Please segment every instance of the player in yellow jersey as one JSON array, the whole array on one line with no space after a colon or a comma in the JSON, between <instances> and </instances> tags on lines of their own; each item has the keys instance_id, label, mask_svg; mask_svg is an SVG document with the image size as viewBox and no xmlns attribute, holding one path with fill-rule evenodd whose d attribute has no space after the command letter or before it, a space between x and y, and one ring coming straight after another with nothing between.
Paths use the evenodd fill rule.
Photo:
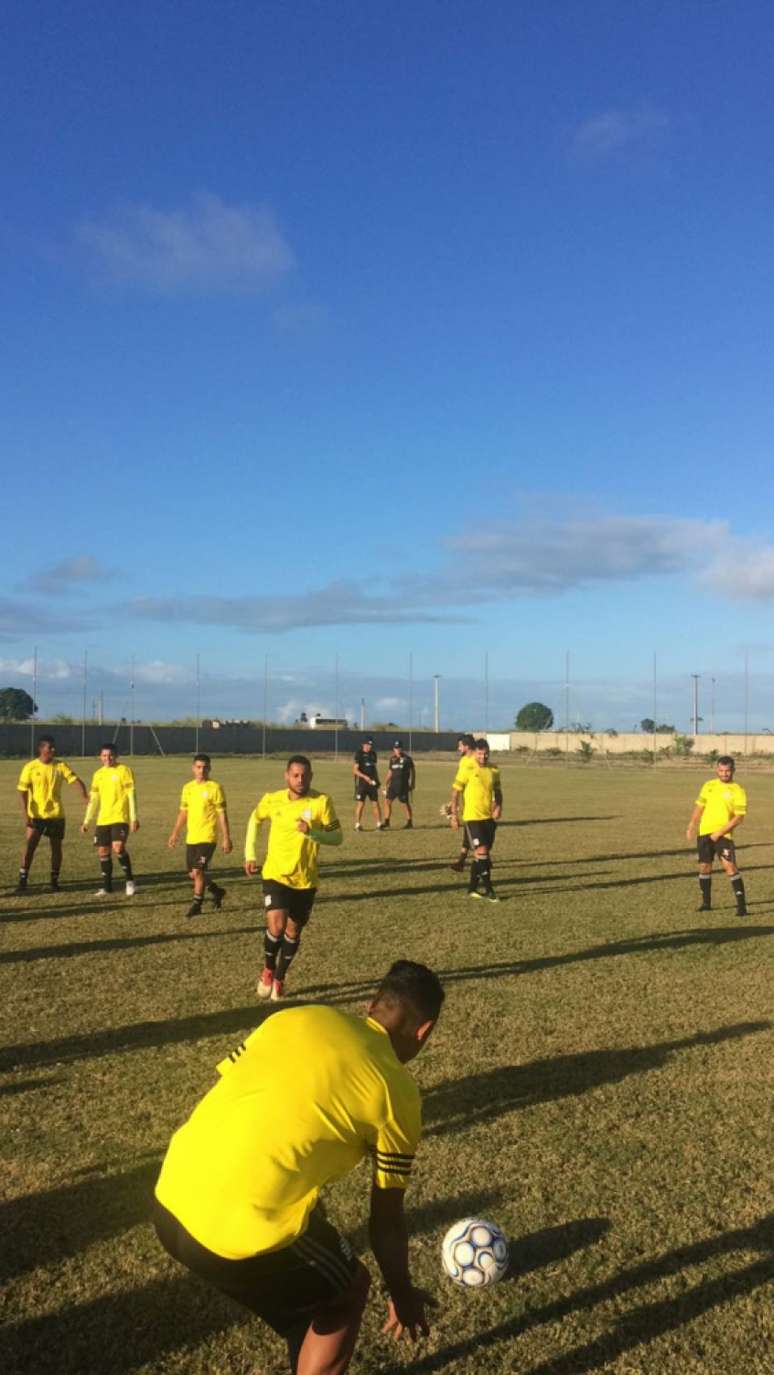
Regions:
<instances>
[{"instance_id":1,"label":"player in yellow jersey","mask_svg":"<svg viewBox=\"0 0 774 1375\"><path fill-rule=\"evenodd\" d=\"M50 886L52 891L58 891L62 857L62 848L65 831L65 818L61 800L61 783L77 784L85 802L87 795L84 783L65 762L56 760L56 748L54 736L44 735L38 740L38 757L24 765L19 776L17 788L26 830L25 847L22 854L16 894L26 894L30 867L41 837L46 835L50 841L51 857Z\"/></svg>"},{"instance_id":2,"label":"player in yellow jersey","mask_svg":"<svg viewBox=\"0 0 774 1375\"><path fill-rule=\"evenodd\" d=\"M220 785L211 778L211 760L208 754L197 754L192 762L193 779L183 786L178 815L168 841L169 848L175 848L181 830L186 826L186 867L193 882L193 901L186 915L191 918L201 915L206 888L210 892L216 909L221 907L226 891L208 877L206 871L216 847L218 828L221 834L222 849L225 854L231 853L232 847L225 795Z\"/></svg>"},{"instance_id":3,"label":"player in yellow jersey","mask_svg":"<svg viewBox=\"0 0 774 1375\"><path fill-rule=\"evenodd\" d=\"M737 867L735 845L732 833L743 822L747 812L746 792L734 780L735 762L731 756L720 756L716 764L716 778L706 782L701 789L694 806L686 833L687 839L692 840L698 827L697 843L701 897L700 911L711 911L712 866L716 856L730 880L736 903L737 916L748 916L744 883Z\"/></svg>"},{"instance_id":4,"label":"player in yellow jersey","mask_svg":"<svg viewBox=\"0 0 774 1375\"><path fill-rule=\"evenodd\" d=\"M302 930L310 918L318 879L318 852L320 844L337 846L342 843L343 835L331 798L311 789L312 769L308 757L297 754L288 760L285 775L286 788L263 796L249 819L245 848L245 871L251 877L259 872L256 849L261 822L270 821L270 833L262 872L266 927L264 938L264 966L256 990L259 996L277 1001L282 998L287 971L298 950Z\"/></svg>"},{"instance_id":5,"label":"player in yellow jersey","mask_svg":"<svg viewBox=\"0 0 774 1375\"><path fill-rule=\"evenodd\" d=\"M389 1294L386 1330L396 1337L426 1333L425 1295L412 1285L404 1196L422 1128L419 1088L406 1066L423 1048L440 1013L445 994L436 975L425 966L401 959L392 965L369 1006L367 1020L331 1007L310 1005L284 1009L271 1016L217 1067L220 1077L172 1139L155 1189L154 1222L166 1251L195 1274L257 1314L287 1341L290 1369L298 1375L343 1375L353 1354L370 1283L369 1272L324 1215L318 1201L320 1190L371 1157L370 1244Z\"/></svg>"},{"instance_id":6,"label":"player in yellow jersey","mask_svg":"<svg viewBox=\"0 0 774 1375\"><path fill-rule=\"evenodd\" d=\"M465 733L458 738L457 747L459 757L458 768L458 775L462 770L472 769L475 765L475 740L473 734ZM462 873L465 869L469 851L467 832L463 829L462 836L462 842L458 859L450 867L452 871ZM451 807L447 803L448 813L451 817Z\"/></svg>"},{"instance_id":7,"label":"player in yellow jersey","mask_svg":"<svg viewBox=\"0 0 774 1375\"><path fill-rule=\"evenodd\" d=\"M467 896L498 901L491 880L491 850L494 843L497 821L501 816L503 800L499 770L489 764L489 746L485 739L475 741L474 762L472 768L462 760L453 784L451 807L451 823L454 830L459 828L459 804L462 797L462 818L470 846L474 851Z\"/></svg>"},{"instance_id":8,"label":"player in yellow jersey","mask_svg":"<svg viewBox=\"0 0 774 1375\"><path fill-rule=\"evenodd\" d=\"M97 896L105 896L112 892L113 854L117 857L124 874L126 896L134 896L136 889L130 857L126 847L127 834L139 830L134 777L132 771L118 760L118 753L114 744L108 743L101 746L100 757L101 767L95 771L91 780L88 805L81 831L87 833L91 818L96 814L96 837L102 880Z\"/></svg>"}]
</instances>

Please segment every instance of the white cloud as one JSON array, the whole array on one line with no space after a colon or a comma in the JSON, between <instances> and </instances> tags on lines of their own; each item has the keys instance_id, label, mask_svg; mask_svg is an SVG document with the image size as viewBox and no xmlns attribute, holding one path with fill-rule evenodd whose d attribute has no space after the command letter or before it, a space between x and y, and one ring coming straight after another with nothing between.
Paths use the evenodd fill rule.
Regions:
<instances>
[{"instance_id":1,"label":"white cloud","mask_svg":"<svg viewBox=\"0 0 774 1375\"><path fill-rule=\"evenodd\" d=\"M49 661L39 660L36 667L33 657L29 656L21 659L0 659L0 673L25 677L32 679L37 674L38 681L67 681L73 678L74 674L73 667L63 660L59 659Z\"/></svg>"},{"instance_id":2,"label":"white cloud","mask_svg":"<svg viewBox=\"0 0 774 1375\"><path fill-rule=\"evenodd\" d=\"M600 113L582 122L575 131L572 138L572 151L577 158L591 162L602 161L634 145L640 145L661 135L669 128L669 118L664 112L651 109L632 110L612 109Z\"/></svg>"},{"instance_id":3,"label":"white cloud","mask_svg":"<svg viewBox=\"0 0 774 1375\"><path fill-rule=\"evenodd\" d=\"M155 660L144 664L134 665L134 678L135 682L154 685L165 684L174 684L191 681L191 671L180 666L160 660ZM125 676L129 678L130 672L125 670Z\"/></svg>"},{"instance_id":4,"label":"white cloud","mask_svg":"<svg viewBox=\"0 0 774 1375\"><path fill-rule=\"evenodd\" d=\"M405 699L395 696L385 696L377 698L375 705L376 709L383 711L388 711L402 708L405 704Z\"/></svg>"},{"instance_id":5,"label":"white cloud","mask_svg":"<svg viewBox=\"0 0 774 1375\"><path fill-rule=\"evenodd\" d=\"M92 583L102 583L112 579L113 574L99 563L97 559L90 555L76 555L63 560L31 576L20 585L20 589L50 596L65 595Z\"/></svg>"},{"instance_id":6,"label":"white cloud","mask_svg":"<svg viewBox=\"0 0 774 1375\"><path fill-rule=\"evenodd\" d=\"M187 209L161 210L149 205L128 205L101 219L84 220L76 229L76 241L88 254L98 274L112 282L137 286L162 293L224 291L252 291L269 287L285 275L294 264L294 256L271 211L266 207L229 206L213 194L198 194Z\"/></svg>"}]
</instances>

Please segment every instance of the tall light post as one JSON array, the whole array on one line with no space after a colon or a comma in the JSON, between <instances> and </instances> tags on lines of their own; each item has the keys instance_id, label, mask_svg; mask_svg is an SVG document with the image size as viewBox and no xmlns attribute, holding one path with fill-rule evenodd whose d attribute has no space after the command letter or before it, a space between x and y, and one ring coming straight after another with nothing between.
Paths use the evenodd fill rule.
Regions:
<instances>
[{"instance_id":1,"label":"tall light post","mask_svg":"<svg viewBox=\"0 0 774 1375\"><path fill-rule=\"evenodd\" d=\"M712 676L711 681L710 712L710 733L715 734L715 691L716 679Z\"/></svg>"},{"instance_id":2,"label":"tall light post","mask_svg":"<svg viewBox=\"0 0 774 1375\"><path fill-rule=\"evenodd\" d=\"M695 737L698 733L699 715L699 684L700 674L690 674L693 681L692 696L692 713L693 727L692 732Z\"/></svg>"},{"instance_id":3,"label":"tall light post","mask_svg":"<svg viewBox=\"0 0 774 1375\"><path fill-rule=\"evenodd\" d=\"M439 686L441 674L433 674L434 686L434 730L437 735L440 731L440 691Z\"/></svg>"}]
</instances>

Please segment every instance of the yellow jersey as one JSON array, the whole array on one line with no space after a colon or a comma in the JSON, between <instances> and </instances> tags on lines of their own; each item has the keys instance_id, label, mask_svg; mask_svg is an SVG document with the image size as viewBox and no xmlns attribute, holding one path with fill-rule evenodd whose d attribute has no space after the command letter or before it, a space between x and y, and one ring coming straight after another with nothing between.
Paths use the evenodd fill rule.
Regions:
<instances>
[{"instance_id":1,"label":"yellow jersey","mask_svg":"<svg viewBox=\"0 0 774 1375\"><path fill-rule=\"evenodd\" d=\"M29 762L22 768L17 786L18 791L27 793L27 813L29 818L53 819L62 817L64 813L60 795L63 781L71 784L77 782L77 777L67 763L55 760L47 763L37 759Z\"/></svg>"},{"instance_id":2,"label":"yellow jersey","mask_svg":"<svg viewBox=\"0 0 774 1375\"><path fill-rule=\"evenodd\" d=\"M747 797L744 789L734 782L725 783L717 778L705 782L694 805L704 807L699 823L699 834L704 835L723 830L735 816L746 815L747 809Z\"/></svg>"},{"instance_id":3,"label":"yellow jersey","mask_svg":"<svg viewBox=\"0 0 774 1375\"><path fill-rule=\"evenodd\" d=\"M217 817L226 811L226 801L224 793L220 785L211 779L199 781L193 779L183 786L180 801L180 810L185 811L187 815L186 839L188 844L214 843L217 838Z\"/></svg>"},{"instance_id":4,"label":"yellow jersey","mask_svg":"<svg viewBox=\"0 0 774 1375\"><path fill-rule=\"evenodd\" d=\"M126 823L135 820L135 786L133 772L123 763L112 766L103 766L96 770L90 783L90 811L96 804L97 810L96 825L108 825Z\"/></svg>"},{"instance_id":5,"label":"yellow jersey","mask_svg":"<svg viewBox=\"0 0 774 1375\"><path fill-rule=\"evenodd\" d=\"M472 769L462 761L453 783L453 788L463 793L462 821L483 820L490 820L495 801L495 793L501 790L500 770L495 767L486 765L482 767L474 758Z\"/></svg>"},{"instance_id":6,"label":"yellow jersey","mask_svg":"<svg viewBox=\"0 0 774 1375\"><path fill-rule=\"evenodd\" d=\"M156 1196L198 1242L222 1257L238 1259L287 1246L303 1233L322 1187L352 1171L367 1155L372 1159L373 1180L378 1188L405 1188L421 1133L421 1105L417 1084L395 1054L389 1036L380 1024L322 1005L285 1009L271 1016L217 1067L220 1078L171 1140L156 1187Z\"/></svg>"},{"instance_id":7,"label":"yellow jersey","mask_svg":"<svg viewBox=\"0 0 774 1375\"><path fill-rule=\"evenodd\" d=\"M245 845L245 860L257 861L256 850L258 831L263 820L271 823L266 855L262 868L262 877L298 889L315 888L318 881L318 850L320 844L340 845L344 838L331 798L327 795L311 790L300 799L284 788L263 796L250 817ZM302 819L310 825L310 834L303 834L297 830L296 823Z\"/></svg>"}]
</instances>

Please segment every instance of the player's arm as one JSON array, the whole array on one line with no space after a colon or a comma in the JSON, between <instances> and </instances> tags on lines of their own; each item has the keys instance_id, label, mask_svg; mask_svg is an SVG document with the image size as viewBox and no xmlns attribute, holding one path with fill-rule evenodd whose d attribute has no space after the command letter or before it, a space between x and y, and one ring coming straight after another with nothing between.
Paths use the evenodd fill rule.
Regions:
<instances>
[{"instance_id":1,"label":"player's arm","mask_svg":"<svg viewBox=\"0 0 774 1375\"><path fill-rule=\"evenodd\" d=\"M733 816L725 826L712 833L712 839L718 839L724 835L728 836L736 827L744 821L746 813L740 813Z\"/></svg>"},{"instance_id":2,"label":"player's arm","mask_svg":"<svg viewBox=\"0 0 774 1375\"><path fill-rule=\"evenodd\" d=\"M188 814L187 809L181 805L175 822L167 843L169 848L174 848L181 832L187 821Z\"/></svg>"},{"instance_id":3,"label":"player's arm","mask_svg":"<svg viewBox=\"0 0 774 1375\"><path fill-rule=\"evenodd\" d=\"M230 828L227 810L224 800L223 808L217 810L217 819L221 835L221 847L224 853L232 853L233 845L230 833Z\"/></svg>"},{"instance_id":4,"label":"player's arm","mask_svg":"<svg viewBox=\"0 0 774 1375\"><path fill-rule=\"evenodd\" d=\"M85 785L83 782L68 765L62 763L61 767L63 775L68 785L76 784L80 791L84 802L88 803L88 793Z\"/></svg>"},{"instance_id":5,"label":"player's arm","mask_svg":"<svg viewBox=\"0 0 774 1375\"><path fill-rule=\"evenodd\" d=\"M20 775L17 787L17 795L19 798L20 805L26 825L29 819L29 796L28 779L25 767Z\"/></svg>"},{"instance_id":6,"label":"player's arm","mask_svg":"<svg viewBox=\"0 0 774 1375\"><path fill-rule=\"evenodd\" d=\"M502 814L503 798L502 790L498 782L493 790L494 805L492 809L492 819L499 820Z\"/></svg>"},{"instance_id":7,"label":"player's arm","mask_svg":"<svg viewBox=\"0 0 774 1375\"><path fill-rule=\"evenodd\" d=\"M92 781L88 797L86 810L81 828L82 833L86 834L92 817L97 813L99 806L99 792Z\"/></svg>"},{"instance_id":8,"label":"player's arm","mask_svg":"<svg viewBox=\"0 0 774 1375\"><path fill-rule=\"evenodd\" d=\"M695 833L706 805L697 801L693 809L686 832L686 839L691 840L695 837Z\"/></svg>"},{"instance_id":9,"label":"player's arm","mask_svg":"<svg viewBox=\"0 0 774 1375\"><path fill-rule=\"evenodd\" d=\"M415 790L416 776L416 771L413 759L410 766L408 790L411 792Z\"/></svg>"},{"instance_id":10,"label":"player's arm","mask_svg":"<svg viewBox=\"0 0 774 1375\"><path fill-rule=\"evenodd\" d=\"M343 833L331 799L326 797L319 818L311 822L307 822L300 818L297 824L297 829L315 843L332 846L340 846L343 842Z\"/></svg>"},{"instance_id":11,"label":"player's arm","mask_svg":"<svg viewBox=\"0 0 774 1375\"><path fill-rule=\"evenodd\" d=\"M459 803L464 791L464 784L455 779L452 787L452 791L450 803L450 818L452 829L459 829Z\"/></svg>"},{"instance_id":12,"label":"player's arm","mask_svg":"<svg viewBox=\"0 0 774 1375\"><path fill-rule=\"evenodd\" d=\"M389 1293L388 1318L382 1330L398 1339L407 1331L413 1341L419 1335L428 1333L429 1327L425 1312L425 1295L413 1285L410 1275L408 1253L408 1232L404 1209L404 1190L400 1188L381 1188L374 1184L372 1188L369 1224L370 1244Z\"/></svg>"},{"instance_id":13,"label":"player's arm","mask_svg":"<svg viewBox=\"0 0 774 1375\"><path fill-rule=\"evenodd\" d=\"M259 871L259 866L257 858L257 844L259 831L263 818L260 814L260 802L249 817L244 849L244 865L245 873L249 876L255 876Z\"/></svg>"},{"instance_id":14,"label":"player's arm","mask_svg":"<svg viewBox=\"0 0 774 1375\"><path fill-rule=\"evenodd\" d=\"M127 770L130 781L126 794L128 803L129 815L129 825L131 833L139 830L140 826L137 811L137 804L136 791L134 781L134 777L131 770Z\"/></svg>"}]
</instances>

